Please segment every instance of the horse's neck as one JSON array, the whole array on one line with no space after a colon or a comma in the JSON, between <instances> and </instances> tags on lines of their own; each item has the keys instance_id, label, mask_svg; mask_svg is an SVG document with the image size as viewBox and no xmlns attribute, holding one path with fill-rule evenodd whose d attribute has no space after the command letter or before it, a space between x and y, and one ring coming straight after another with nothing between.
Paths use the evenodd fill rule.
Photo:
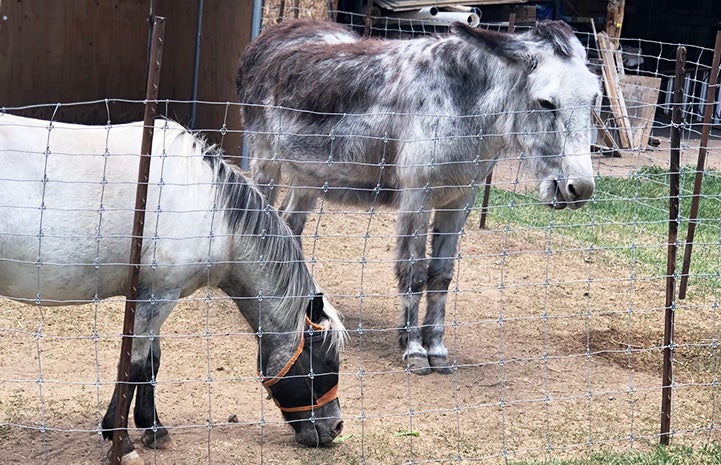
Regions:
<instances>
[{"instance_id":1,"label":"horse's neck","mask_svg":"<svg viewBox=\"0 0 721 465\"><path fill-rule=\"evenodd\" d=\"M292 356L298 346L298 336L299 326L295 319L284 319L278 312L278 304L282 299L268 298L262 299L250 297L239 298L234 292L240 292L240 290L233 291L227 282L222 284L225 292L234 297L234 301L250 328L251 332L255 333L258 344L258 351L260 359L259 368L265 376L273 376L278 373Z\"/></svg>"},{"instance_id":2,"label":"horse's neck","mask_svg":"<svg viewBox=\"0 0 721 465\"><path fill-rule=\"evenodd\" d=\"M272 333L288 333L298 330L304 318L308 300L307 296L310 291L301 286L302 273L298 272L292 274L289 279L279 278L279 273L255 262L251 257L238 258L238 263L230 266L225 271L225 277L217 286L232 298L243 316L254 331L264 331ZM292 266L288 263L280 266Z\"/></svg>"}]
</instances>

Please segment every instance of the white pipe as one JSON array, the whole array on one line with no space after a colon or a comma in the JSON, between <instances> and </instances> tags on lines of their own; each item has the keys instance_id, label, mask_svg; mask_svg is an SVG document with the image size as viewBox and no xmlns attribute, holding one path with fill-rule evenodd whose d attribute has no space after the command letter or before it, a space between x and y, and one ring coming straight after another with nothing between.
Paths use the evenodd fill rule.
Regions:
<instances>
[{"instance_id":1,"label":"white pipe","mask_svg":"<svg viewBox=\"0 0 721 465\"><path fill-rule=\"evenodd\" d=\"M464 22L471 26L477 26L480 22L480 18L478 14L471 12L441 11L436 7L427 7L419 10L394 13L389 15L389 17L412 20L425 21L436 23L447 24L457 21Z\"/></svg>"}]
</instances>

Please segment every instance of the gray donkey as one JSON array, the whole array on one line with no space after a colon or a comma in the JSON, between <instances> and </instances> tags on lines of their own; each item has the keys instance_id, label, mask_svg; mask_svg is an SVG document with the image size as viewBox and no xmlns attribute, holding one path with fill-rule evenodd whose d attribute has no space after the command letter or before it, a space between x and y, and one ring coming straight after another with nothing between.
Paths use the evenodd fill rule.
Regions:
<instances>
[{"instance_id":1,"label":"gray donkey","mask_svg":"<svg viewBox=\"0 0 721 465\"><path fill-rule=\"evenodd\" d=\"M501 154L517 151L540 183L540 201L554 208L580 208L594 193L594 177L590 151L592 127L590 111L600 89L597 77L587 69L585 49L564 22L541 22L525 34L515 35L476 29L458 22L452 25L450 34L402 40L362 38L346 27L331 22L295 20L268 27L242 54L236 81L245 133L252 151L251 176L272 203L285 182L289 190L280 210L296 236L302 233L306 218L320 195L335 202L370 206L389 205L398 208L395 270L402 303L400 342L408 369L420 374L453 371L443 341L445 308L458 242L478 189ZM425 288L428 303L422 327L418 323L419 303ZM433 212L431 256L426 255L426 241Z\"/></svg>"}]
</instances>

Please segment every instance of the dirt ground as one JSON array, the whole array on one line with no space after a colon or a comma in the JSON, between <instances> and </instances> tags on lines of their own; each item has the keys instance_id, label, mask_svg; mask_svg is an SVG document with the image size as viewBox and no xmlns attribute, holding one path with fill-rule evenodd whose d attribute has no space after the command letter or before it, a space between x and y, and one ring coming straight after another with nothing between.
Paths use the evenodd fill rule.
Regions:
<instances>
[{"instance_id":1,"label":"dirt ground","mask_svg":"<svg viewBox=\"0 0 721 465\"><path fill-rule=\"evenodd\" d=\"M600 251L550 230L514 230L490 217L488 230L478 229L478 211L468 221L448 299L446 343L457 369L452 375L417 376L404 371L395 330L399 317L392 262L394 213L384 209L371 216L366 212L324 203L323 214L309 218L304 250L315 275L343 316L351 337L342 354L340 397L345 421L344 442L320 450L295 445L292 432L255 379L256 346L251 331L224 294L204 291L179 304L163 328L163 359L157 386L158 412L177 442L173 451L142 450L137 430L131 436L148 463L169 464L228 463L301 464L349 463L386 464L427 462L482 463L583 456L602 449L624 450L649 448L658 442L665 277L609 251ZM118 355L123 306L120 298L80 307L38 308L0 300L0 461L5 464L88 464L101 462L108 447L97 431L111 393ZM697 444L719 439L716 353L717 329L716 298L707 295L683 301L676 312L676 361L673 426L675 444ZM667 150L663 147L650 152L595 160L600 173L622 176L646 163L667 166ZM494 174L497 183L513 183L519 170L511 160L500 165ZM684 164L696 163L693 142L687 143ZM711 150L710 165L718 164L719 151Z\"/></svg>"}]
</instances>

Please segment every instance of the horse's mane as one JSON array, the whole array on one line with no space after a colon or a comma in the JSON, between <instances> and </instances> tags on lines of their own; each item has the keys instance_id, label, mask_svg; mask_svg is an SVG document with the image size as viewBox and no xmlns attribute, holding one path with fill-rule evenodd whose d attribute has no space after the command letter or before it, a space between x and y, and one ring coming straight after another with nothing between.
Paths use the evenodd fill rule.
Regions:
<instances>
[{"instance_id":1,"label":"horse's mane","mask_svg":"<svg viewBox=\"0 0 721 465\"><path fill-rule=\"evenodd\" d=\"M299 337L305 325L306 308L315 294L321 290L308 270L300 247L297 243L291 230L258 190L245 178L237 167L224 160L221 151L214 146L208 144L202 139L198 139L198 143L203 144L203 160L212 167L217 185L219 206L223 211L224 218L231 231L253 242L258 260L263 262L263 274L273 274L275 285L271 292L272 298L281 300L277 308L280 318L286 321L297 321L296 333ZM330 342L332 347L337 349L343 344L346 333L339 315L332 306L324 305L324 312L330 320Z\"/></svg>"}]
</instances>

